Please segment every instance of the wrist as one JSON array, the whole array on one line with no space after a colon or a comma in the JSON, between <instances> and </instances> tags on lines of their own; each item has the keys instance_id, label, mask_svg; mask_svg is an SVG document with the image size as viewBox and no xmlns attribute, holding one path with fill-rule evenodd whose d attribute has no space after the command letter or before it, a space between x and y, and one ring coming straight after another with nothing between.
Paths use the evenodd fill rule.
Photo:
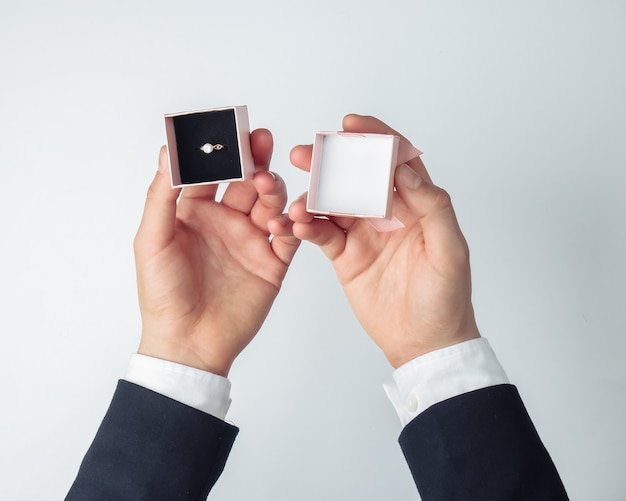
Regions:
<instances>
[{"instance_id":1,"label":"wrist","mask_svg":"<svg viewBox=\"0 0 626 501\"><path fill-rule=\"evenodd\" d=\"M432 352L439 350L481 337L477 327L475 324L466 327L457 333L444 335L441 334L415 337L388 349L384 350L385 356L394 369L396 369L417 358Z\"/></svg>"},{"instance_id":2,"label":"wrist","mask_svg":"<svg viewBox=\"0 0 626 501\"><path fill-rule=\"evenodd\" d=\"M186 342L159 339L158 337L143 334L137 352L138 354L164 360L207 372L227 378L234 359L221 354L219 350L197 348Z\"/></svg>"}]
</instances>

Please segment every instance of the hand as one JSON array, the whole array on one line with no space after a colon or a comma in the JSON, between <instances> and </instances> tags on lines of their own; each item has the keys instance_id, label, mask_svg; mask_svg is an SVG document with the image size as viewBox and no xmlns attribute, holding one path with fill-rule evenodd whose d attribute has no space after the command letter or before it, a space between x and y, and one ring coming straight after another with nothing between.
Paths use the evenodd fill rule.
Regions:
<instances>
[{"instance_id":1,"label":"hand","mask_svg":"<svg viewBox=\"0 0 626 501\"><path fill-rule=\"evenodd\" d=\"M273 145L271 132L260 128L251 134L250 139L256 167L255 178L250 181L230 183L220 202L215 201L217 185L196 186L173 190L170 186L166 147L161 148L158 171L149 189L142 221L134 242L140 310L142 318L142 332L139 353L176 362L226 376L235 358L253 338L260 328L279 290L288 267L299 245L299 240L289 235L291 231L289 219L281 215L287 200L285 184L280 177L268 171ZM272 228L285 236L270 237Z\"/></svg>"},{"instance_id":2,"label":"hand","mask_svg":"<svg viewBox=\"0 0 626 501\"><path fill-rule=\"evenodd\" d=\"M468 247L460 229L448 194L433 184L420 158L416 158L396 170L393 212L406 228L385 233L378 232L364 219L344 217L317 218L306 212L306 193L290 206L289 215L294 222L292 230L296 237L316 243L332 262L338 278L356 316L368 334L383 351L392 366L396 368L422 354L480 336L475 322L471 299L471 283ZM372 117L348 115L343 120L344 131L401 135L380 121ZM312 147L308 146L295 146L291 153L291 163L304 170L310 169Z\"/></svg>"}]
</instances>

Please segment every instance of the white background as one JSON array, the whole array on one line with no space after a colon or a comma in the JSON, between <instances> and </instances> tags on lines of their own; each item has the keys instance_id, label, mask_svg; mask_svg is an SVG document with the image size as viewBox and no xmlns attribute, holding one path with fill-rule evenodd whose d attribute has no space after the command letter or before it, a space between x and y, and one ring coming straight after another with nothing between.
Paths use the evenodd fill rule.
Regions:
<instances>
[{"instance_id":1,"label":"white background","mask_svg":"<svg viewBox=\"0 0 626 501\"><path fill-rule=\"evenodd\" d=\"M135 292L132 241L164 136L163 113L247 103L253 127L269 127L277 136L273 166L287 181L291 201L307 188L307 175L288 165L288 152L293 145L312 141L314 130L336 130L348 111L378 115L410 138L420 149L435 181L451 193L472 253L475 307L482 333L490 340L512 381L516 383L573 500L624 500L626 452L625 298L626 210L626 1L450 1L403 0L231 1L3 1L0 7L0 210L1 221L0 300L1 341L0 498L8 500L63 499L139 338L140 324ZM396 441L400 425L380 386L392 370L355 321L327 262L319 250L305 243L295 260L280 296L261 333L237 361L231 373L233 403L228 418L242 429L225 470L210 498L220 500L415 500L415 488Z\"/></svg>"}]
</instances>

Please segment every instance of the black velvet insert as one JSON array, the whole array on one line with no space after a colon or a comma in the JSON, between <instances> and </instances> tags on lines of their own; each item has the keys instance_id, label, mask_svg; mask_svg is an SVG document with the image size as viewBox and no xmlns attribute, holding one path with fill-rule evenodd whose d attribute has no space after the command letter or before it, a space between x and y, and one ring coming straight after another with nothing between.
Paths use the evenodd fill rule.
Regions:
<instances>
[{"instance_id":1,"label":"black velvet insert","mask_svg":"<svg viewBox=\"0 0 626 501\"><path fill-rule=\"evenodd\" d=\"M181 184L188 184L226 180L242 178L242 169L237 134L237 129L234 109L228 109L189 114L174 117L173 121L176 138ZM203 152L201 148L206 143L224 145L222 150L215 150L209 154Z\"/></svg>"}]
</instances>

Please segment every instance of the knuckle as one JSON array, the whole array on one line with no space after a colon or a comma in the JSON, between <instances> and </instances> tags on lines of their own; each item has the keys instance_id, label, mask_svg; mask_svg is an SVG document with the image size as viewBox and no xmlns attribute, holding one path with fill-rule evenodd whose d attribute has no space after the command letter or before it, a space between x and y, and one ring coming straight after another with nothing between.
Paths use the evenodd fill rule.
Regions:
<instances>
[{"instance_id":1,"label":"knuckle","mask_svg":"<svg viewBox=\"0 0 626 501\"><path fill-rule=\"evenodd\" d=\"M451 261L456 267L459 271L469 271L470 263L469 249L464 241L463 243L456 246L453 252L451 252Z\"/></svg>"},{"instance_id":2,"label":"knuckle","mask_svg":"<svg viewBox=\"0 0 626 501\"><path fill-rule=\"evenodd\" d=\"M139 254L143 246L143 242L141 234L141 228L136 234L133 240L133 250L135 255Z\"/></svg>"},{"instance_id":3,"label":"knuckle","mask_svg":"<svg viewBox=\"0 0 626 501\"><path fill-rule=\"evenodd\" d=\"M153 199L157 198L158 194L156 189L154 185L154 183L152 183L148 188L146 195L146 198L149 199Z\"/></svg>"},{"instance_id":4,"label":"knuckle","mask_svg":"<svg viewBox=\"0 0 626 501\"><path fill-rule=\"evenodd\" d=\"M438 188L438 190L434 198L433 204L436 209L447 209L452 207L452 202L450 194L442 188Z\"/></svg>"}]
</instances>

